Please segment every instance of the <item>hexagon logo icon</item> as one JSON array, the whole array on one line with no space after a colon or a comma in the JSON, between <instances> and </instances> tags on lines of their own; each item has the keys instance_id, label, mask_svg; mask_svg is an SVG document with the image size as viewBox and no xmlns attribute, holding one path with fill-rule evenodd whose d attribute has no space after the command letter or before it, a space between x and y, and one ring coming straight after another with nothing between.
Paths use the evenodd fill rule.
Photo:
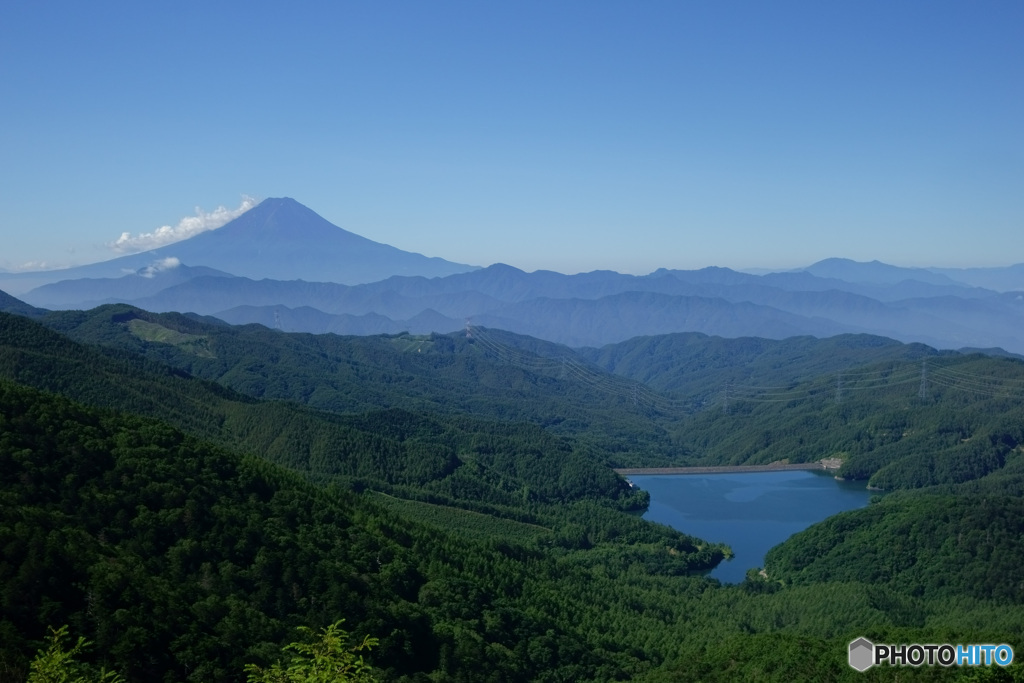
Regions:
<instances>
[{"instance_id":1,"label":"hexagon logo icon","mask_svg":"<svg viewBox=\"0 0 1024 683\"><path fill-rule=\"evenodd\" d=\"M849 643L849 651L848 662L851 667L860 672L865 671L873 665L873 652L874 648L873 643L862 637Z\"/></svg>"}]
</instances>

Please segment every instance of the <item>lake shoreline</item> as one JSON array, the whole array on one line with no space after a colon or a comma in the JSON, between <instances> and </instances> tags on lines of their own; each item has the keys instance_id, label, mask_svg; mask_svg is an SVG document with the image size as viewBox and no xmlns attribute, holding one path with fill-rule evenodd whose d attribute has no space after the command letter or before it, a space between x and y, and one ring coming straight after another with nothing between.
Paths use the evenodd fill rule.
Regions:
<instances>
[{"instance_id":1,"label":"lake shoreline","mask_svg":"<svg viewBox=\"0 0 1024 683\"><path fill-rule=\"evenodd\" d=\"M796 470L810 470L825 471L838 469L839 463L828 458L812 463L775 463L764 465L719 466L685 467L626 468L619 468L613 469L616 473L623 476L636 475L689 475L731 473L749 473Z\"/></svg>"},{"instance_id":2,"label":"lake shoreline","mask_svg":"<svg viewBox=\"0 0 1024 683\"><path fill-rule=\"evenodd\" d=\"M692 537L729 546L734 554L733 560L720 563L706 575L723 583L740 584L745 580L747 570L763 568L766 556L772 548L811 526L841 512L868 506L872 495L861 483L840 480L820 462L814 463L781 463L753 466L716 466L681 468L645 468L645 473L626 476L631 487L647 492L650 504L642 519L666 525Z\"/></svg>"}]
</instances>

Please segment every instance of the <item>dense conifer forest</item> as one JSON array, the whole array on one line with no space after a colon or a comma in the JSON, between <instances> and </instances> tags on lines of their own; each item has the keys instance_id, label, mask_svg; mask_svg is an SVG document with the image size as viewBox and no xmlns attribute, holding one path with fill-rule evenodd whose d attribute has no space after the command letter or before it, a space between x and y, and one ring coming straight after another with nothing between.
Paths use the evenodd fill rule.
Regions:
<instances>
[{"instance_id":1,"label":"dense conifer forest","mask_svg":"<svg viewBox=\"0 0 1024 683\"><path fill-rule=\"evenodd\" d=\"M946 352L864 336L774 342L681 335L636 340L598 350L574 350L490 329L453 335L356 337L287 334L257 326L231 327L206 319L108 305L92 311L0 316L0 681L22 681L52 627L93 642L82 658L134 681L243 681L246 664L271 665L301 625L318 630L342 620L355 637L380 639L367 658L379 679L392 681L561 680L889 680L895 671L881 666L860 674L846 665L846 644L861 635L879 642L992 642L1024 647L1024 402L1024 363L1014 358ZM840 457L842 474L890 491L868 507L829 518L776 547L743 584L724 586L700 574L728 556L730 550L639 519L648 499L611 471L613 466L724 464L813 461ZM1021 680L1022 667L1005 669L905 668L897 672L906 680Z\"/></svg>"}]
</instances>

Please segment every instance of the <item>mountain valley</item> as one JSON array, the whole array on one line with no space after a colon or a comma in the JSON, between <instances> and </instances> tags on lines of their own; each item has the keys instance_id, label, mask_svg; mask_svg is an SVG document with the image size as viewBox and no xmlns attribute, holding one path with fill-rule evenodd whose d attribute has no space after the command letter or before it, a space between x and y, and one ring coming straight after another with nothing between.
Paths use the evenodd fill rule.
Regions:
<instances>
[{"instance_id":1,"label":"mountain valley","mask_svg":"<svg viewBox=\"0 0 1024 683\"><path fill-rule=\"evenodd\" d=\"M270 664L301 625L318 629L344 618L346 630L381 641L367 658L379 680L695 681L887 679L884 666L862 675L847 666L847 644L862 635L878 642L992 642L1024 647L1024 365L1019 290L996 291L1017 271L939 272L830 260L799 272L753 275L721 268L628 275L604 271L576 275L430 262L438 271L402 275L388 262L382 279L357 283L329 280L326 261L310 266L310 281L291 277L303 258L282 251L280 279L266 279L210 247L208 240L77 273L0 300L0 681L21 681L52 626L92 640L83 665L116 670L129 681L242 681L246 663ZM772 550L738 585L722 584L704 574L731 556L730 548L641 519L649 496L615 473L615 468L816 463L826 457L840 462L837 475L879 489L872 504L811 526ZM1006 669L904 668L906 680L1017 680L1023 669L1016 663ZM233 229L286 231L288 227L259 212ZM267 200L280 211L309 211L290 200Z\"/></svg>"}]
</instances>

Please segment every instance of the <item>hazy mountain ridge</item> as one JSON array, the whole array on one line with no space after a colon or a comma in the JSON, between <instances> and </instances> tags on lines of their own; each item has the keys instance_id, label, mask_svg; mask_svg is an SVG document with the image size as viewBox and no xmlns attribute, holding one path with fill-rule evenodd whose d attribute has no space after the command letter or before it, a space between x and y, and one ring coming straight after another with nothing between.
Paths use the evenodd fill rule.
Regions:
<instances>
[{"instance_id":1,"label":"hazy mountain ridge","mask_svg":"<svg viewBox=\"0 0 1024 683\"><path fill-rule=\"evenodd\" d=\"M885 301L854 291L826 287L836 283L806 275L753 276L721 268L692 271L663 271L644 277L602 271L574 276L548 272L527 273L502 264L445 278L395 277L364 285L247 279L206 274L196 268L195 276L183 279L167 270L148 278L133 276L124 282L125 288L143 280L151 292L164 281L168 286L144 297L113 296L123 292L121 279L57 283L33 292L27 299L33 304L72 307L76 291L87 292L90 297L79 304L83 308L102 303L130 303L154 312L187 311L222 317L234 324L256 322L293 331L356 333L454 331L467 320L577 346L593 346L622 341L635 336L690 331L722 336L758 336L778 339L802 335L827 336L844 333L869 333L946 348L1001 347L1014 352L1024 351L1024 336L1018 332L1024 319L1024 306L1018 294L989 292L964 287L965 296L950 296L948 287L902 282L896 287L907 294L912 290L941 291L941 295ZM793 279L802 281L804 289L795 289ZM428 330L422 323L428 319L435 327ZM284 314L290 323L279 323Z\"/></svg>"},{"instance_id":2,"label":"hazy mountain ridge","mask_svg":"<svg viewBox=\"0 0 1024 683\"><path fill-rule=\"evenodd\" d=\"M962 268L954 269L936 268L930 269L934 272L945 274L958 281L965 282L978 287L988 288L1003 292L1024 290L1024 264L1016 264L1006 267L974 268Z\"/></svg>"},{"instance_id":3,"label":"hazy mountain ridge","mask_svg":"<svg viewBox=\"0 0 1024 683\"><path fill-rule=\"evenodd\" d=\"M941 286L951 284L990 289L1003 292L1024 290L1024 263L1001 267L947 268L909 268L889 265L878 261L860 262L842 258L830 258L818 262L802 270L821 276L871 284L895 284L904 280L917 280Z\"/></svg>"},{"instance_id":4,"label":"hazy mountain ridge","mask_svg":"<svg viewBox=\"0 0 1024 683\"><path fill-rule=\"evenodd\" d=\"M946 275L936 273L924 268L908 268L889 265L876 260L869 262L858 262L843 258L829 258L815 263L802 270L816 276L857 283L874 284L896 284L906 280L917 281L940 286L959 284L954 280Z\"/></svg>"},{"instance_id":5,"label":"hazy mountain ridge","mask_svg":"<svg viewBox=\"0 0 1024 683\"><path fill-rule=\"evenodd\" d=\"M159 269L150 267L114 278L85 278L69 280L43 285L31 291L30 297L41 306L55 310L74 308L86 309L105 304L123 302L150 297L177 285L204 278L236 278L231 274L211 268L176 264L172 267Z\"/></svg>"},{"instance_id":6,"label":"hazy mountain ridge","mask_svg":"<svg viewBox=\"0 0 1024 683\"><path fill-rule=\"evenodd\" d=\"M682 330L698 330L708 334L728 337L759 336L782 338L802 335L829 336L847 331L845 327L823 319L816 320L748 302L733 303L719 298L673 296L651 292L624 292L595 300L540 298L507 306L488 314L472 316L475 324L506 329L572 346L599 345L623 341L636 336L661 334Z\"/></svg>"},{"instance_id":7,"label":"hazy mountain ridge","mask_svg":"<svg viewBox=\"0 0 1024 683\"><path fill-rule=\"evenodd\" d=\"M644 277L603 270L570 275L549 271L526 272L502 263L477 269L400 252L339 229L291 199L268 200L223 227L161 249L85 268L91 277L47 284L21 296L28 304L53 308L88 308L105 303L127 303L156 312L179 311L218 316L235 324L255 322L292 331L370 334L385 332L451 332L468 321L577 346L597 346L638 336L689 331L728 337L754 336L778 339L793 336L868 333L945 348L998 348L1024 353L1024 295L978 287L978 282L1024 285L1024 264L1002 269L947 269L903 268L878 262L861 263L839 258L827 259L797 271L753 275L715 266L691 271L660 269ZM344 251L347 266L336 259ZM106 267L107 277L94 276ZM128 264L135 271L121 275Z\"/></svg>"}]
</instances>

